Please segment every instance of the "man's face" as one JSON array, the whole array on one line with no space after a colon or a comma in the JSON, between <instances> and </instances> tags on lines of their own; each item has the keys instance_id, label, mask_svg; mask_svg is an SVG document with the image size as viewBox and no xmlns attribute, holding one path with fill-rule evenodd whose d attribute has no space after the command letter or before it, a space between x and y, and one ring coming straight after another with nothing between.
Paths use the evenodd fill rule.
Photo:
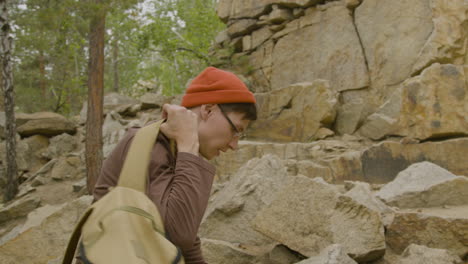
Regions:
<instances>
[{"instance_id":1,"label":"man's face","mask_svg":"<svg viewBox=\"0 0 468 264\"><path fill-rule=\"evenodd\" d=\"M220 155L221 152L225 152L230 149L234 150L238 147L239 134L238 136L234 128L236 128L238 132L244 132L251 121L243 119L244 115L243 113L233 112L225 112L225 116L220 107L216 105L211 108L211 109L206 119L199 126L199 132L200 154L207 159L210 160ZM229 121L229 119L232 123L232 126Z\"/></svg>"}]
</instances>

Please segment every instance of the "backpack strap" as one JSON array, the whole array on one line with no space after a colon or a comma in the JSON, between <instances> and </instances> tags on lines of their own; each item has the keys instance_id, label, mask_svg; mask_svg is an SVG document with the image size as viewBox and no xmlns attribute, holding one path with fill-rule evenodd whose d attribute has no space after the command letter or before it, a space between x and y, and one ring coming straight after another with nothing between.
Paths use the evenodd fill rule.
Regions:
<instances>
[{"instance_id":1,"label":"backpack strap","mask_svg":"<svg viewBox=\"0 0 468 264\"><path fill-rule=\"evenodd\" d=\"M79 241L81 234L82 227L92 212L94 207L90 207L81 218L75 228L72 234L66 249L64 258L63 259L62 264L71 264L75 255L77 245Z\"/></svg>"},{"instance_id":2,"label":"backpack strap","mask_svg":"<svg viewBox=\"0 0 468 264\"><path fill-rule=\"evenodd\" d=\"M151 157L151 153L158 134L160 126L165 120L161 120L152 124L139 129L132 141L119 177L118 186L131 188L145 193L146 189L146 180L148 176L148 167Z\"/></svg>"}]
</instances>

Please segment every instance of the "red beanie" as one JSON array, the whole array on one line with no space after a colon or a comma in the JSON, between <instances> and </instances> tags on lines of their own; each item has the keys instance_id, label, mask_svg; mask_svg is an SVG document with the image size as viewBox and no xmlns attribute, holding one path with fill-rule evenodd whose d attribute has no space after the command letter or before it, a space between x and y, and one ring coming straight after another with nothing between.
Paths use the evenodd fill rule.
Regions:
<instances>
[{"instance_id":1,"label":"red beanie","mask_svg":"<svg viewBox=\"0 0 468 264\"><path fill-rule=\"evenodd\" d=\"M204 104L242 103L256 103L254 95L250 92L246 86L235 74L212 67L208 67L196 77L192 81L186 91L181 103L181 105L188 108Z\"/></svg>"}]
</instances>

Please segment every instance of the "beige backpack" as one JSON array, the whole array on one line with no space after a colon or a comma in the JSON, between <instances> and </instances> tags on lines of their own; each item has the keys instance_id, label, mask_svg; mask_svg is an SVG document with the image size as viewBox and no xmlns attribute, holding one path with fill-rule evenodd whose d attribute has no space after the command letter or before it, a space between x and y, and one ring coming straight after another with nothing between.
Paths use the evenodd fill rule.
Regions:
<instances>
[{"instance_id":1,"label":"beige backpack","mask_svg":"<svg viewBox=\"0 0 468 264\"><path fill-rule=\"evenodd\" d=\"M163 222L157 208L145 193L148 174L148 166L152 149L163 120L139 129L132 142L120 175L118 185L97 202L90 206L80 220L71 237L62 264L71 264L81 235L79 253L83 263L102 264L140 264L185 263L180 250L168 240L165 234Z\"/></svg>"}]
</instances>

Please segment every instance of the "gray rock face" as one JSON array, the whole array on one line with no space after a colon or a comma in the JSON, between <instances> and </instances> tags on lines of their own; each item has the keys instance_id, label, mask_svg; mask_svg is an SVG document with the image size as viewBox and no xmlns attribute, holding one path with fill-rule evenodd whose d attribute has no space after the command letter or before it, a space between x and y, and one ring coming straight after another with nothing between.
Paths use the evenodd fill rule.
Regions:
<instances>
[{"instance_id":1,"label":"gray rock face","mask_svg":"<svg viewBox=\"0 0 468 264\"><path fill-rule=\"evenodd\" d=\"M448 205L459 205L468 204L468 178L461 176L457 177L448 171L434 164L427 162L420 162L412 165L398 174L395 180L385 185L377 194L378 197L390 205L402 208L432 207Z\"/></svg>"},{"instance_id":2,"label":"gray rock face","mask_svg":"<svg viewBox=\"0 0 468 264\"><path fill-rule=\"evenodd\" d=\"M358 203L349 197L341 195L335 187L326 183L322 180L316 179L312 180L306 177L298 175L285 187L281 191L270 205L259 212L254 221L255 229L296 251L308 257L316 255L331 244L342 244L346 253L359 262L378 259L384 254L385 248L383 226L378 213Z\"/></svg>"},{"instance_id":3,"label":"gray rock face","mask_svg":"<svg viewBox=\"0 0 468 264\"><path fill-rule=\"evenodd\" d=\"M199 231L201 237L239 243L244 245L263 246L267 246L273 243L273 241L252 229L251 222L259 210L271 203L275 194L285 183L288 177L286 169L278 158L272 155L266 155L259 159L253 159L240 169L238 173L230 182L226 183L226 187L214 194L211 198Z\"/></svg>"},{"instance_id":4,"label":"gray rock face","mask_svg":"<svg viewBox=\"0 0 468 264\"><path fill-rule=\"evenodd\" d=\"M336 6L323 11L313 10L303 17L303 27L286 35L278 41L273 50L273 60L271 86L273 90L279 89L300 82L310 82L316 79L324 79L330 81L331 88L335 91L363 88L369 85L369 78L366 67L365 61L356 31L349 10L342 6ZM321 47L320 52L310 47Z\"/></svg>"}]
</instances>

